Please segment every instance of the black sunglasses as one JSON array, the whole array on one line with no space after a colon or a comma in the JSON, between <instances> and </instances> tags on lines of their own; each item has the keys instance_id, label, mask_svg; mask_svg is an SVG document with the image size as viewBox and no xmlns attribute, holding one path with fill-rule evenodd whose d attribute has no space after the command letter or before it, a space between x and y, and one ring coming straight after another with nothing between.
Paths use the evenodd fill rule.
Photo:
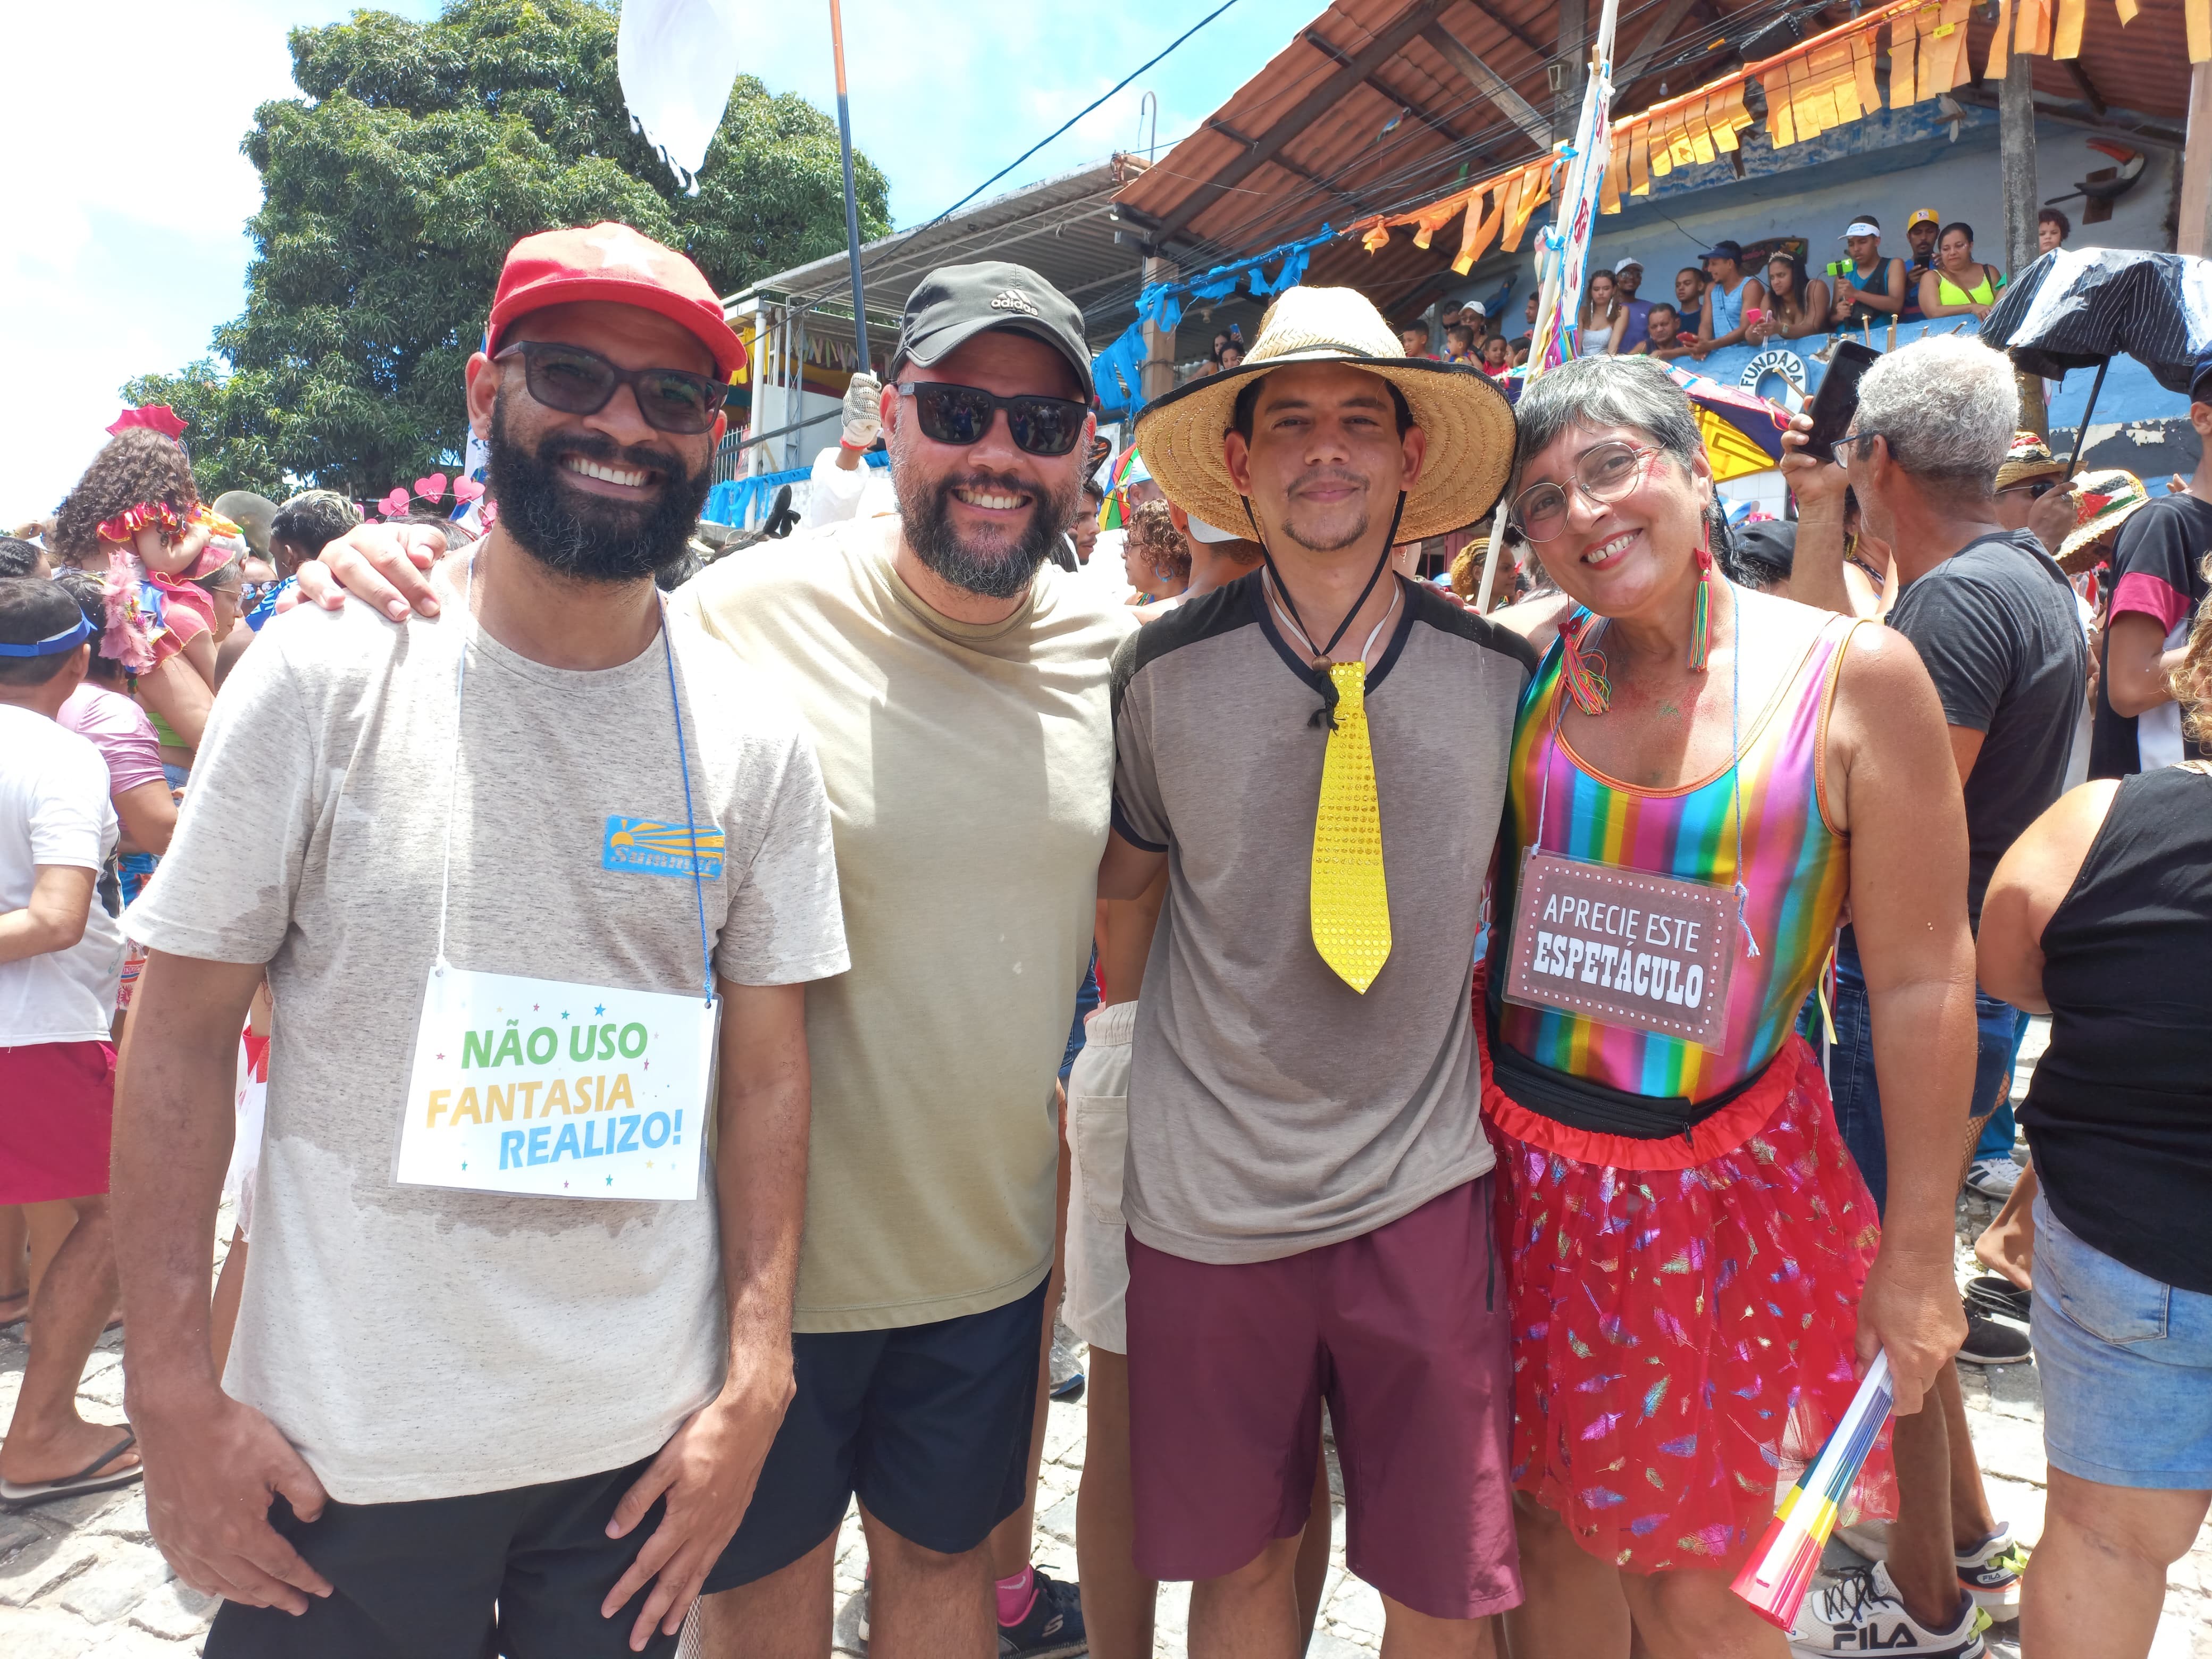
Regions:
<instances>
[{"instance_id":1,"label":"black sunglasses","mask_svg":"<svg viewBox=\"0 0 2212 1659\"><path fill-rule=\"evenodd\" d=\"M1053 458L1068 453L1081 438L1089 407L1079 401L1031 394L1002 397L980 388L941 382L896 382L894 390L914 399L921 431L934 441L957 447L971 447L987 435L1000 408L1006 411L1010 436L1019 449L1031 454Z\"/></svg>"},{"instance_id":2,"label":"black sunglasses","mask_svg":"<svg viewBox=\"0 0 2212 1659\"><path fill-rule=\"evenodd\" d=\"M524 358L527 390L538 403L561 412L589 416L605 408L620 386L629 386L644 421L659 431L690 436L709 431L724 404L727 386L704 375L673 368L623 369L599 354L578 346L549 342L520 342L503 349L492 359L496 363L519 354Z\"/></svg>"},{"instance_id":3,"label":"black sunglasses","mask_svg":"<svg viewBox=\"0 0 2212 1659\"><path fill-rule=\"evenodd\" d=\"M2060 487L2060 480L2051 477L2044 477L2007 487L1997 493L2026 493L2031 501L2039 501L2053 489Z\"/></svg>"}]
</instances>

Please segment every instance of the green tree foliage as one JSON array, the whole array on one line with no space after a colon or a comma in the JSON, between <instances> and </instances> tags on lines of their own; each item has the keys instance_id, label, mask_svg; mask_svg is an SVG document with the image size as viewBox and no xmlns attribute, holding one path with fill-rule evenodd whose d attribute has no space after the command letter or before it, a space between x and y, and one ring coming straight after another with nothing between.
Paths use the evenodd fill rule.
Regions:
<instances>
[{"instance_id":1,"label":"green tree foliage","mask_svg":"<svg viewBox=\"0 0 2212 1659\"><path fill-rule=\"evenodd\" d=\"M203 489L249 488L279 495L289 477L367 498L458 459L465 438L462 367L479 343L504 253L517 238L550 227L617 219L690 254L721 293L841 249L845 234L836 122L795 94L771 95L756 78L740 77L692 196L630 124L618 87L613 0L454 0L436 21L419 25L384 11L356 10L349 21L289 33L295 81L307 96L264 103L241 148L262 174L264 202L248 226L255 244L245 314L215 331L213 356L174 374L143 376L124 388L132 403L167 403L185 415ZM885 180L873 164L854 157L863 237L889 231Z\"/></svg>"}]
</instances>

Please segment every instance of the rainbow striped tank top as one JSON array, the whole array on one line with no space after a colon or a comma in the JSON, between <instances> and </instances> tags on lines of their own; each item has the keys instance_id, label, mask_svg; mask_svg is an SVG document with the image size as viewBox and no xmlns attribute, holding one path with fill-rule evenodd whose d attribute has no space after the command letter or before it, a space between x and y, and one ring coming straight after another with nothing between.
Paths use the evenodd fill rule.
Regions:
<instances>
[{"instance_id":1,"label":"rainbow striped tank top","mask_svg":"<svg viewBox=\"0 0 2212 1659\"><path fill-rule=\"evenodd\" d=\"M1549 803L1541 809L1543 848L1586 860L1729 886L1736 883L1735 781L1727 768L1702 781L1672 790L1644 790L1605 776L1580 761L1559 729L1563 650L1555 641L1524 696L1516 726L1491 970L1495 1041L1543 1066L1636 1095L1701 1102L1756 1076L1782 1048L1826 957L1848 889L1847 841L1829 825L1820 790L1827 715L1851 622L1839 617L1816 635L1791 678L1743 728L1739 766L1745 914L1760 954L1739 954L1729 984L1726 1048L1715 1054L1680 1039L1598 1024L1585 1017L1504 1002L1498 996L1511 943L1512 889L1524 849L1535 841L1547 772Z\"/></svg>"}]
</instances>

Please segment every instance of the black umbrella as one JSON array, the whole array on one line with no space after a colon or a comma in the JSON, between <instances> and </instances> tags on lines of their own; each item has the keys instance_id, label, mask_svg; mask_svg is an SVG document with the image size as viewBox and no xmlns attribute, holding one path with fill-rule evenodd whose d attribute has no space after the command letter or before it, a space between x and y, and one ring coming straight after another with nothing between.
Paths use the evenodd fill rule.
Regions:
<instances>
[{"instance_id":1,"label":"black umbrella","mask_svg":"<svg viewBox=\"0 0 2212 1659\"><path fill-rule=\"evenodd\" d=\"M2016 366L2025 372L2057 379L2071 368L2094 367L2099 371L2076 435L2075 460L2110 358L2125 354L2140 361L2166 389L2185 394L2212 358L2212 262L2191 256L2102 248L2054 251L2040 257L2013 282L1981 324L1983 343L2008 349Z\"/></svg>"}]
</instances>

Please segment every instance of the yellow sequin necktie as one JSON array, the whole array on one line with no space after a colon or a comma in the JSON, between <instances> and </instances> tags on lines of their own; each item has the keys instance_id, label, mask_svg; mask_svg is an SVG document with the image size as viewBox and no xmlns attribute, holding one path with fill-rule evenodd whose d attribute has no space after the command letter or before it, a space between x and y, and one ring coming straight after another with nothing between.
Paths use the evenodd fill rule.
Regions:
<instances>
[{"instance_id":1,"label":"yellow sequin necktie","mask_svg":"<svg viewBox=\"0 0 2212 1659\"><path fill-rule=\"evenodd\" d=\"M1364 660L1330 665L1327 671L1337 691L1334 728L1327 741L1313 842L1310 903L1312 936L1321 956L1347 984L1364 994L1389 956L1392 940L1375 769L1364 699L1366 669Z\"/></svg>"}]
</instances>

